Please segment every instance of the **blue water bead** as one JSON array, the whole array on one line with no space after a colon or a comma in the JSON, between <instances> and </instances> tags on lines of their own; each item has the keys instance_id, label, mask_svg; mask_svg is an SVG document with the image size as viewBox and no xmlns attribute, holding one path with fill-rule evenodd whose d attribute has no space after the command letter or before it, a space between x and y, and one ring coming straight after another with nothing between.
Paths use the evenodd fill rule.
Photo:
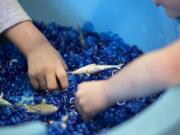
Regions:
<instances>
[{"instance_id":1,"label":"blue water bead","mask_svg":"<svg viewBox=\"0 0 180 135\"><path fill-rule=\"evenodd\" d=\"M59 122L56 122L54 123L49 125L48 132L49 135L57 135L61 134L62 135L69 134L65 129L61 128L61 124L63 123Z\"/></svg>"},{"instance_id":2,"label":"blue water bead","mask_svg":"<svg viewBox=\"0 0 180 135\"><path fill-rule=\"evenodd\" d=\"M131 47L131 53L130 54L133 59L138 57L139 56L143 54L143 52L137 48L138 47L134 45L134 46Z\"/></svg>"},{"instance_id":3,"label":"blue water bead","mask_svg":"<svg viewBox=\"0 0 180 135\"><path fill-rule=\"evenodd\" d=\"M11 124L17 124L17 122L16 117L11 117L10 121L11 119Z\"/></svg>"},{"instance_id":4,"label":"blue water bead","mask_svg":"<svg viewBox=\"0 0 180 135\"><path fill-rule=\"evenodd\" d=\"M100 33L100 39L104 42L113 42L115 40L120 40L118 36L116 36L118 35L110 31L108 32L106 32Z\"/></svg>"},{"instance_id":5,"label":"blue water bead","mask_svg":"<svg viewBox=\"0 0 180 135\"><path fill-rule=\"evenodd\" d=\"M74 113L70 112L68 121L72 124L72 125L77 124L78 120L78 115L77 115Z\"/></svg>"},{"instance_id":6,"label":"blue water bead","mask_svg":"<svg viewBox=\"0 0 180 135\"><path fill-rule=\"evenodd\" d=\"M22 122L22 121L19 117L15 117L15 124Z\"/></svg>"},{"instance_id":7,"label":"blue water bead","mask_svg":"<svg viewBox=\"0 0 180 135\"><path fill-rule=\"evenodd\" d=\"M8 65L6 65L7 70L7 74L8 74L12 77L14 77L20 74L20 73L27 72L27 67L25 63L26 62L21 62L24 60L19 61L21 60L14 59L11 59Z\"/></svg>"},{"instance_id":8,"label":"blue water bead","mask_svg":"<svg viewBox=\"0 0 180 135\"><path fill-rule=\"evenodd\" d=\"M131 112L129 112L128 108L127 110L125 106L121 106L123 107L118 107L114 113L115 113L115 115L117 123L122 123L123 122L130 117L131 117Z\"/></svg>"},{"instance_id":9,"label":"blue water bead","mask_svg":"<svg viewBox=\"0 0 180 135\"><path fill-rule=\"evenodd\" d=\"M126 44L123 44L119 46L120 50L121 50L122 54L125 54L129 52L131 48L130 47L130 46Z\"/></svg>"},{"instance_id":10,"label":"blue water bead","mask_svg":"<svg viewBox=\"0 0 180 135\"><path fill-rule=\"evenodd\" d=\"M111 44L109 44L108 47L104 48L104 52L108 58L115 58L117 55L117 48Z\"/></svg>"},{"instance_id":11,"label":"blue water bead","mask_svg":"<svg viewBox=\"0 0 180 135\"><path fill-rule=\"evenodd\" d=\"M13 59L17 59L17 60L19 64L19 66L20 66L24 67L26 63L26 61L25 56L21 53L19 49L14 46L15 47L11 49L13 50L10 51L12 51L10 55L9 54L9 59L12 60ZM13 52L13 53L12 54L12 52Z\"/></svg>"},{"instance_id":12,"label":"blue water bead","mask_svg":"<svg viewBox=\"0 0 180 135\"><path fill-rule=\"evenodd\" d=\"M12 50L13 52L15 47L11 44L9 43L7 43L2 46L3 55L6 57L8 57L12 52Z\"/></svg>"},{"instance_id":13,"label":"blue water bead","mask_svg":"<svg viewBox=\"0 0 180 135\"><path fill-rule=\"evenodd\" d=\"M87 36L85 40L87 45L89 46L93 46L96 45L97 41L96 37L91 36Z\"/></svg>"},{"instance_id":14,"label":"blue water bead","mask_svg":"<svg viewBox=\"0 0 180 135\"><path fill-rule=\"evenodd\" d=\"M40 96L34 96L34 103L37 104L41 103L44 97Z\"/></svg>"},{"instance_id":15,"label":"blue water bead","mask_svg":"<svg viewBox=\"0 0 180 135\"><path fill-rule=\"evenodd\" d=\"M87 59L81 56L79 56L78 61L78 65L77 63L78 68L80 68L86 66L88 64Z\"/></svg>"},{"instance_id":16,"label":"blue water bead","mask_svg":"<svg viewBox=\"0 0 180 135\"><path fill-rule=\"evenodd\" d=\"M114 123L115 119L114 118L114 114L111 112L106 112L103 117L103 122L106 126L108 122L108 126L109 124L110 126Z\"/></svg>"},{"instance_id":17,"label":"blue water bead","mask_svg":"<svg viewBox=\"0 0 180 135\"><path fill-rule=\"evenodd\" d=\"M42 30L45 29L46 25L42 22L38 21L33 21L33 23L40 31L44 31Z\"/></svg>"},{"instance_id":18,"label":"blue water bead","mask_svg":"<svg viewBox=\"0 0 180 135\"><path fill-rule=\"evenodd\" d=\"M89 58L89 62L90 61L92 60L88 57L90 57L95 53L93 48L89 48L84 51L86 52L84 52L86 57Z\"/></svg>"},{"instance_id":19,"label":"blue water bead","mask_svg":"<svg viewBox=\"0 0 180 135\"><path fill-rule=\"evenodd\" d=\"M103 42L107 42L109 38L109 37L108 33L104 32L103 32L101 33L100 34L100 40Z\"/></svg>"},{"instance_id":20,"label":"blue water bead","mask_svg":"<svg viewBox=\"0 0 180 135\"><path fill-rule=\"evenodd\" d=\"M43 30L44 35L50 40L51 40L55 39L56 35L57 37L58 32L57 28L56 30L57 26L55 23L51 23L47 25L49 26L45 27L47 28ZM55 36L55 37L54 37L54 36Z\"/></svg>"},{"instance_id":21,"label":"blue water bead","mask_svg":"<svg viewBox=\"0 0 180 135\"><path fill-rule=\"evenodd\" d=\"M10 103L15 104L21 101L22 97L20 96L12 96L8 98L9 102L12 102Z\"/></svg>"},{"instance_id":22,"label":"blue water bead","mask_svg":"<svg viewBox=\"0 0 180 135\"><path fill-rule=\"evenodd\" d=\"M49 23L46 28L46 30L48 30L52 32L54 30L58 31L60 29L58 28L62 28L60 26L53 22L54 23Z\"/></svg>"},{"instance_id":23,"label":"blue water bead","mask_svg":"<svg viewBox=\"0 0 180 135\"><path fill-rule=\"evenodd\" d=\"M117 59L121 62L119 63L126 64L132 60L131 57L127 56L129 55L123 55L125 56L119 58Z\"/></svg>"},{"instance_id":24,"label":"blue water bead","mask_svg":"<svg viewBox=\"0 0 180 135\"><path fill-rule=\"evenodd\" d=\"M139 100L134 100L130 101L130 102L126 104L126 107L133 113L137 113L141 111L144 107L144 104Z\"/></svg>"},{"instance_id":25,"label":"blue water bead","mask_svg":"<svg viewBox=\"0 0 180 135\"><path fill-rule=\"evenodd\" d=\"M0 72L0 85L1 83L0 87L2 87L2 85L6 80L6 79L3 73ZM1 88L1 90L2 90L2 89Z\"/></svg>"},{"instance_id":26,"label":"blue water bead","mask_svg":"<svg viewBox=\"0 0 180 135\"><path fill-rule=\"evenodd\" d=\"M119 36L111 31L110 31L106 33L108 34L108 40L113 41L115 41L113 40L119 38Z\"/></svg>"},{"instance_id":27,"label":"blue water bead","mask_svg":"<svg viewBox=\"0 0 180 135\"><path fill-rule=\"evenodd\" d=\"M114 33L113 38L113 39L112 43L123 44L125 43L122 38L121 39L117 33Z\"/></svg>"},{"instance_id":28,"label":"blue water bead","mask_svg":"<svg viewBox=\"0 0 180 135\"><path fill-rule=\"evenodd\" d=\"M78 68L78 63L83 60L80 58L83 58L79 56L79 55L72 52L68 52L70 53L67 55L67 58L66 63L69 69L69 70L73 70L77 68Z\"/></svg>"},{"instance_id":29,"label":"blue water bead","mask_svg":"<svg viewBox=\"0 0 180 135\"><path fill-rule=\"evenodd\" d=\"M1 110L7 117L11 115L13 110L12 109L12 108L7 106L3 106L2 108L1 106ZM2 116L3 116L3 115L2 114Z\"/></svg>"},{"instance_id":30,"label":"blue water bead","mask_svg":"<svg viewBox=\"0 0 180 135\"><path fill-rule=\"evenodd\" d=\"M82 53L82 47L81 49L79 41L75 40L76 41L71 41L68 43L68 47L66 47L67 52L68 50L72 50L72 48L74 48L73 51L80 54Z\"/></svg>"},{"instance_id":31,"label":"blue water bead","mask_svg":"<svg viewBox=\"0 0 180 135\"><path fill-rule=\"evenodd\" d=\"M26 90L23 90L23 94L25 97L29 97L33 96L33 90L36 90L33 88L32 87L30 84L29 86L31 86L31 87L26 87Z\"/></svg>"},{"instance_id":32,"label":"blue water bead","mask_svg":"<svg viewBox=\"0 0 180 135\"><path fill-rule=\"evenodd\" d=\"M67 31L63 30L60 32L59 31L59 35L58 33L60 40L61 38L61 45L65 46L66 45L70 45L68 44L72 41L71 40L68 35ZM65 50L66 49L71 49L69 48L73 46L71 46L66 46Z\"/></svg>"},{"instance_id":33,"label":"blue water bead","mask_svg":"<svg viewBox=\"0 0 180 135\"><path fill-rule=\"evenodd\" d=\"M0 121L0 126L6 126L6 122L5 122L1 120Z\"/></svg>"},{"instance_id":34,"label":"blue water bead","mask_svg":"<svg viewBox=\"0 0 180 135\"><path fill-rule=\"evenodd\" d=\"M85 23L84 23L83 27L83 31L86 32L93 32L94 28L93 24L91 22L87 22Z\"/></svg>"},{"instance_id":35,"label":"blue water bead","mask_svg":"<svg viewBox=\"0 0 180 135\"><path fill-rule=\"evenodd\" d=\"M77 32L78 31L72 28L68 30L68 34L69 38L73 40L77 40L77 39L79 35L79 33Z\"/></svg>"},{"instance_id":36,"label":"blue water bead","mask_svg":"<svg viewBox=\"0 0 180 135\"><path fill-rule=\"evenodd\" d=\"M4 69L3 68L3 62L0 58L0 70ZM1 57L1 56L0 55L0 57Z\"/></svg>"},{"instance_id":37,"label":"blue water bead","mask_svg":"<svg viewBox=\"0 0 180 135\"><path fill-rule=\"evenodd\" d=\"M71 83L70 81L70 85L68 89L66 90L71 92L74 93L77 91L77 85L79 84L75 83ZM79 83L79 80L78 81Z\"/></svg>"},{"instance_id":38,"label":"blue water bead","mask_svg":"<svg viewBox=\"0 0 180 135\"><path fill-rule=\"evenodd\" d=\"M78 82L78 77L76 75L70 74L69 76L68 74L68 79L70 83L72 83L77 84Z\"/></svg>"}]
</instances>

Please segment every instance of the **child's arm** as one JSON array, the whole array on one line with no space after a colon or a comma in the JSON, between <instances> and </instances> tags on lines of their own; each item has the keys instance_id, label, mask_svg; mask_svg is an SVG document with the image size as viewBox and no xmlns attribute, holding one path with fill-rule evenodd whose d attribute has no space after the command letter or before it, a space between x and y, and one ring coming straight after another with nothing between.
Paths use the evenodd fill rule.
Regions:
<instances>
[{"instance_id":1,"label":"child's arm","mask_svg":"<svg viewBox=\"0 0 180 135\"><path fill-rule=\"evenodd\" d=\"M176 42L176 43L168 47L152 53L143 56L127 66L124 70L115 76L110 79L108 83L110 84L113 83L113 88L110 95L109 90L108 93L110 102L114 103L115 102L120 99L124 100L142 96L148 95L159 92L164 89L171 86L180 84L180 42ZM122 91L117 90L120 88ZM118 94L118 96L115 95Z\"/></svg>"},{"instance_id":2,"label":"child's arm","mask_svg":"<svg viewBox=\"0 0 180 135\"><path fill-rule=\"evenodd\" d=\"M67 74L65 70L67 68L62 58L58 52L53 48L41 32L33 25L31 21L25 21L20 23L5 31L4 34L8 39L12 42L23 52L27 59L28 63L28 72L32 83L35 88L49 89L50 90L57 89L59 85L57 79L59 80L61 88L64 89L68 87Z\"/></svg>"},{"instance_id":3,"label":"child's arm","mask_svg":"<svg viewBox=\"0 0 180 135\"><path fill-rule=\"evenodd\" d=\"M29 17L20 5L17 0L0 0L0 32L4 35L12 42L23 52L27 59L28 63L28 70L30 78L32 83L35 88L50 89L55 89L59 87L57 79L58 80L59 80L61 87L61 88L65 89L68 86L67 75L65 71L66 66L62 58L58 52L53 48L44 36L33 24L30 20L31 20Z\"/></svg>"},{"instance_id":4,"label":"child's arm","mask_svg":"<svg viewBox=\"0 0 180 135\"><path fill-rule=\"evenodd\" d=\"M137 97L150 95L150 94L159 92L159 91L171 86L175 85L180 84L180 42L177 42L171 46L155 52L150 53L139 58L134 61L128 65L121 71L116 75L108 80L104 81L96 81L84 83L80 84L78 89L77 96L77 107L80 112L83 116L86 119L93 116L98 112L103 110L108 107L121 100L125 100Z\"/></svg>"}]
</instances>

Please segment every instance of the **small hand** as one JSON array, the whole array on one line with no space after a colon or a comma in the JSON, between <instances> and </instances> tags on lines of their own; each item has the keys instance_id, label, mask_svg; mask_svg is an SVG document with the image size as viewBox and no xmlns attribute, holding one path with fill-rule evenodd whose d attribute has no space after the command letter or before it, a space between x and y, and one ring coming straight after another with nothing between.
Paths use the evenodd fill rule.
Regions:
<instances>
[{"instance_id":1,"label":"small hand","mask_svg":"<svg viewBox=\"0 0 180 135\"><path fill-rule=\"evenodd\" d=\"M46 38L34 25L31 21L23 21L6 30L4 34L7 38L19 48L26 57L28 62L28 70L29 76L33 86L36 88L48 89L50 90L57 89L60 82L60 87L63 89L67 88L68 86L67 74L66 74L65 70L67 67L59 53L52 47ZM59 83L58 82L59 79Z\"/></svg>"},{"instance_id":2,"label":"small hand","mask_svg":"<svg viewBox=\"0 0 180 135\"><path fill-rule=\"evenodd\" d=\"M58 89L58 85L59 86L63 89L67 88L68 86L67 74L65 70L67 67L59 53L48 43L48 41L40 45L38 45L27 55L28 65L28 70L29 76L33 86L36 88L47 89L51 90ZM59 83L58 81L59 79Z\"/></svg>"},{"instance_id":3,"label":"small hand","mask_svg":"<svg viewBox=\"0 0 180 135\"><path fill-rule=\"evenodd\" d=\"M91 118L97 113L101 111L102 111L109 106L108 103L106 92L108 89L106 85L106 81L90 81L92 82L87 82L79 84L78 89L76 96L76 106L79 112L85 120L89 120Z\"/></svg>"}]
</instances>

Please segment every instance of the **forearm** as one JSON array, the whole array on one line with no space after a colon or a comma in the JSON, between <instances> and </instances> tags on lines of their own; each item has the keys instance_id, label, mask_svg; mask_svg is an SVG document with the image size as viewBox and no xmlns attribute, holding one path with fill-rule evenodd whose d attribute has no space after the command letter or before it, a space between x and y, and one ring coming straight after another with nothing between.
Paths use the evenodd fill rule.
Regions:
<instances>
[{"instance_id":1,"label":"forearm","mask_svg":"<svg viewBox=\"0 0 180 135\"><path fill-rule=\"evenodd\" d=\"M46 42L48 42L47 40L41 32L35 27L31 21L25 21L20 23L19 23L4 32L5 36L12 42L23 52L25 56L29 56L28 55L31 51L37 47L41 46L42 45Z\"/></svg>"},{"instance_id":2,"label":"forearm","mask_svg":"<svg viewBox=\"0 0 180 135\"><path fill-rule=\"evenodd\" d=\"M24 21L9 29L4 33L7 38L12 42L23 52L27 59L28 69L28 73L32 84L36 89L39 88L46 90L52 90L57 89L59 88L64 89L68 87L68 83L67 76L65 70L65 64L59 53L53 48L43 34L33 25L31 21Z\"/></svg>"},{"instance_id":3,"label":"forearm","mask_svg":"<svg viewBox=\"0 0 180 135\"><path fill-rule=\"evenodd\" d=\"M41 42L45 40L44 36L36 29L32 23L30 18L26 13L18 2L17 0L0 0L0 34L2 34L4 35L12 42L27 56L28 54L35 46L40 45Z\"/></svg>"},{"instance_id":4,"label":"forearm","mask_svg":"<svg viewBox=\"0 0 180 135\"><path fill-rule=\"evenodd\" d=\"M125 100L137 97L145 96L150 94L159 92L164 89L173 85L176 85L180 83L180 61L176 61L180 59L180 43L178 42L173 45L169 47L162 50L151 53L143 56L131 63L120 72L109 80L107 82L108 87L112 87L107 92L108 98L110 103L112 104L120 100Z\"/></svg>"}]
</instances>

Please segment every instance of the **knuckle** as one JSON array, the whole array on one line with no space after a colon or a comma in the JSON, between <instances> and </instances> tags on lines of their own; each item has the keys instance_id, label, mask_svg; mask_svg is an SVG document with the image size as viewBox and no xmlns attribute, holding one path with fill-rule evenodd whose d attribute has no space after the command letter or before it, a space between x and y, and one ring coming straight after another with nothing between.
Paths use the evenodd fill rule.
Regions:
<instances>
[{"instance_id":1,"label":"knuckle","mask_svg":"<svg viewBox=\"0 0 180 135\"><path fill-rule=\"evenodd\" d=\"M81 91L78 91L76 95L76 97L80 98L81 96Z\"/></svg>"},{"instance_id":2,"label":"knuckle","mask_svg":"<svg viewBox=\"0 0 180 135\"><path fill-rule=\"evenodd\" d=\"M53 65L46 65L46 67L44 67L44 71L51 73L52 72L56 69L55 68Z\"/></svg>"},{"instance_id":3,"label":"knuckle","mask_svg":"<svg viewBox=\"0 0 180 135\"><path fill-rule=\"evenodd\" d=\"M44 66L42 67L38 68L36 72L38 73L36 74L41 74L47 72L49 70L47 69L51 69L46 66Z\"/></svg>"},{"instance_id":4,"label":"knuckle","mask_svg":"<svg viewBox=\"0 0 180 135\"><path fill-rule=\"evenodd\" d=\"M67 78L67 74L65 73L64 73L60 75L60 79L65 80Z\"/></svg>"},{"instance_id":5,"label":"knuckle","mask_svg":"<svg viewBox=\"0 0 180 135\"><path fill-rule=\"evenodd\" d=\"M78 90L80 91L82 88L82 83L78 85Z\"/></svg>"},{"instance_id":6,"label":"knuckle","mask_svg":"<svg viewBox=\"0 0 180 135\"><path fill-rule=\"evenodd\" d=\"M34 73L33 71L33 76L38 76L42 74L42 70L41 69L37 69Z\"/></svg>"},{"instance_id":7,"label":"knuckle","mask_svg":"<svg viewBox=\"0 0 180 135\"><path fill-rule=\"evenodd\" d=\"M28 71L28 75L33 78L35 75L36 77L36 73L32 72L33 71Z\"/></svg>"},{"instance_id":8,"label":"knuckle","mask_svg":"<svg viewBox=\"0 0 180 135\"><path fill-rule=\"evenodd\" d=\"M79 99L80 97L79 93L76 93L76 98Z\"/></svg>"},{"instance_id":9,"label":"knuckle","mask_svg":"<svg viewBox=\"0 0 180 135\"><path fill-rule=\"evenodd\" d=\"M29 72L28 73L29 77L32 78L33 76L33 74Z\"/></svg>"}]
</instances>

